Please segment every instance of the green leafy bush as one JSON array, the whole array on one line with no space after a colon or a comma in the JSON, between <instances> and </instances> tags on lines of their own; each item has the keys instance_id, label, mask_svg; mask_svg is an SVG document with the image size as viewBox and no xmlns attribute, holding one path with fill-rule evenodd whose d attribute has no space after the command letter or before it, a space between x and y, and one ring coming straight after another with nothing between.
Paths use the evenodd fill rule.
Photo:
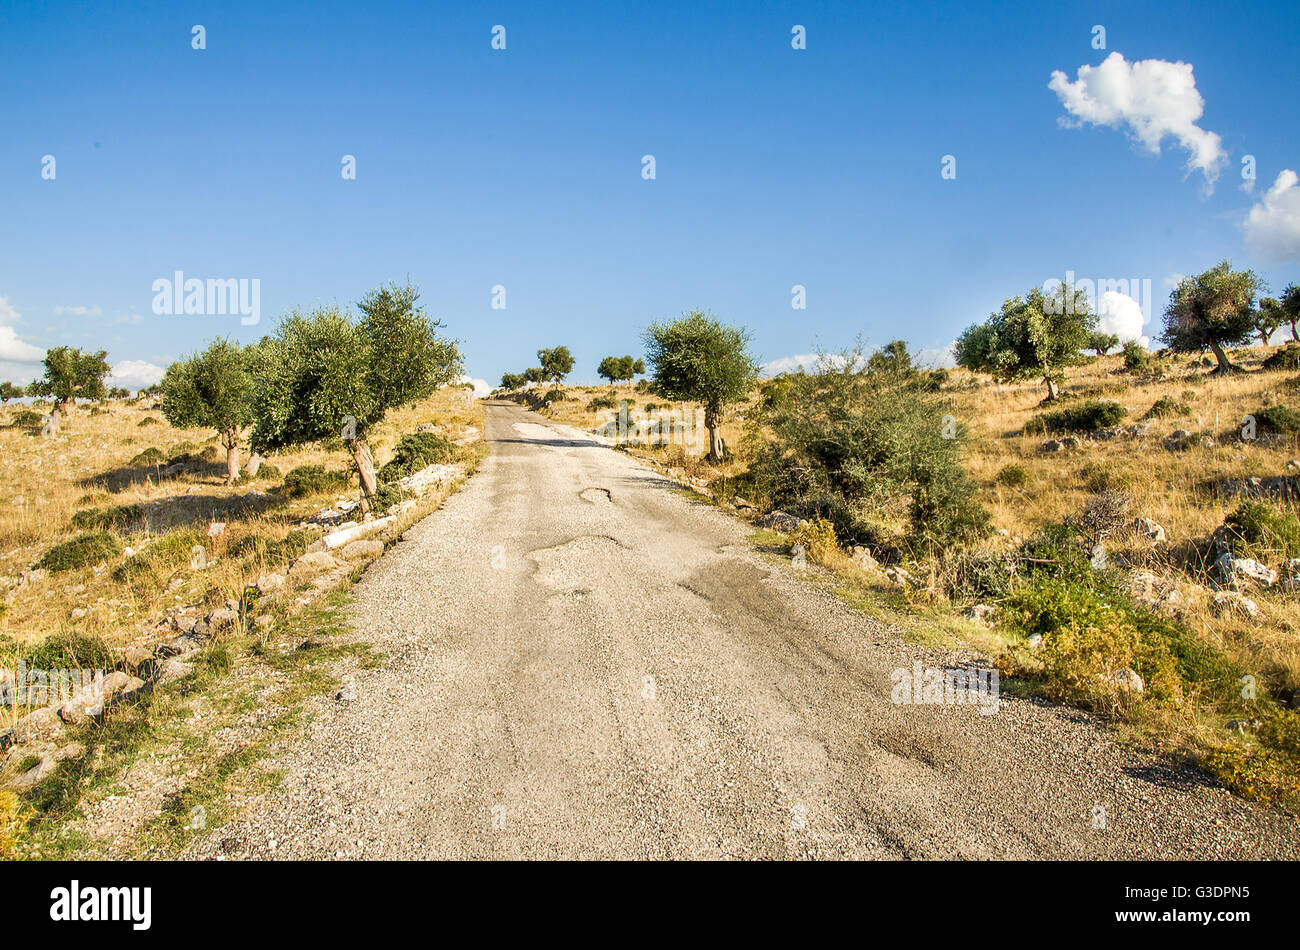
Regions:
<instances>
[{"instance_id":1,"label":"green leafy bush","mask_svg":"<svg viewBox=\"0 0 1300 950\"><path fill-rule=\"evenodd\" d=\"M152 416L146 416L137 423L137 427L144 427L161 424L157 418Z\"/></svg>"},{"instance_id":2,"label":"green leafy bush","mask_svg":"<svg viewBox=\"0 0 1300 950\"><path fill-rule=\"evenodd\" d=\"M1117 425L1126 416L1126 411L1120 403L1093 399L1078 404L1042 413L1027 423L1024 430L1026 434L1042 434L1060 432L1088 432Z\"/></svg>"},{"instance_id":3,"label":"green leafy bush","mask_svg":"<svg viewBox=\"0 0 1300 950\"><path fill-rule=\"evenodd\" d=\"M15 414L12 420L12 425L16 427L21 427L30 428L42 425L43 418L41 414L29 409L23 409Z\"/></svg>"},{"instance_id":4,"label":"green leafy bush","mask_svg":"<svg viewBox=\"0 0 1300 950\"><path fill-rule=\"evenodd\" d=\"M564 390L557 388L553 388L545 393L542 398L543 404L548 404L554 402L564 401L568 398Z\"/></svg>"},{"instance_id":5,"label":"green leafy bush","mask_svg":"<svg viewBox=\"0 0 1300 950\"><path fill-rule=\"evenodd\" d=\"M1146 373L1152 369L1153 362L1150 352L1137 341L1127 341L1123 347L1123 357L1125 370L1131 373Z\"/></svg>"},{"instance_id":6,"label":"green leafy bush","mask_svg":"<svg viewBox=\"0 0 1300 950\"><path fill-rule=\"evenodd\" d=\"M375 504L378 511L384 511L414 497L414 495L399 484L393 483L382 483L376 494Z\"/></svg>"},{"instance_id":7,"label":"green leafy bush","mask_svg":"<svg viewBox=\"0 0 1300 950\"><path fill-rule=\"evenodd\" d=\"M1239 553L1255 554L1263 558L1278 555L1287 558L1300 556L1300 520L1294 512L1282 510L1268 503L1254 501L1244 503L1226 517L1224 523L1234 548Z\"/></svg>"},{"instance_id":8,"label":"green leafy bush","mask_svg":"<svg viewBox=\"0 0 1300 950\"><path fill-rule=\"evenodd\" d=\"M752 417L752 424L770 431L771 438L755 437L755 459L749 473L763 495L782 509L810 518L826 518L846 544L896 545L927 549L974 539L988 532L989 516L975 497L975 487L962 466L961 453L964 434L950 417L947 404L911 377L865 371L859 354L847 354L845 363L821 367L817 373L792 375L766 388L764 403Z\"/></svg>"},{"instance_id":9,"label":"green leafy bush","mask_svg":"<svg viewBox=\"0 0 1300 950\"><path fill-rule=\"evenodd\" d=\"M593 411L617 408L619 399L614 394L599 394L590 400L588 404L588 410Z\"/></svg>"},{"instance_id":10,"label":"green leafy bush","mask_svg":"<svg viewBox=\"0 0 1300 950\"><path fill-rule=\"evenodd\" d=\"M458 447L448 439L435 433L419 432L403 436L394 448L392 458L379 471L380 482L394 482L433 464L447 464L457 457Z\"/></svg>"},{"instance_id":11,"label":"green leafy bush","mask_svg":"<svg viewBox=\"0 0 1300 950\"><path fill-rule=\"evenodd\" d=\"M1276 434L1291 434L1300 432L1300 412L1285 406L1270 406L1258 410L1253 413L1256 423L1257 431Z\"/></svg>"},{"instance_id":12,"label":"green leafy bush","mask_svg":"<svg viewBox=\"0 0 1300 950\"><path fill-rule=\"evenodd\" d=\"M1025 546L1026 577L1002 603L1001 624L1024 637L1042 636L1039 649L1016 648L998 660L1004 671L1034 680L1047 696L1101 711L1112 710L1117 696L1105 678L1119 669L1131 668L1145 681L1144 700L1176 707L1192 696L1222 711L1244 708L1238 682L1241 672L1222 652L1200 640L1178 621L1154 612L1134 600L1115 571L1094 569L1090 562L1087 539L1067 527L1057 526L1040 533Z\"/></svg>"},{"instance_id":13,"label":"green leafy bush","mask_svg":"<svg viewBox=\"0 0 1300 950\"><path fill-rule=\"evenodd\" d=\"M1290 343L1269 356L1262 362L1262 369L1271 371L1290 370L1300 369L1300 343Z\"/></svg>"},{"instance_id":14,"label":"green leafy bush","mask_svg":"<svg viewBox=\"0 0 1300 950\"><path fill-rule=\"evenodd\" d=\"M1028 471L1022 466L1015 464L1009 464L1000 471L995 478L995 483L1009 487L1021 487L1028 483L1029 477Z\"/></svg>"},{"instance_id":15,"label":"green leafy bush","mask_svg":"<svg viewBox=\"0 0 1300 950\"><path fill-rule=\"evenodd\" d=\"M151 446L143 450L132 458L128 464L133 467L143 467L160 465L164 463L168 460L162 451L155 447Z\"/></svg>"},{"instance_id":16,"label":"green leafy bush","mask_svg":"<svg viewBox=\"0 0 1300 950\"><path fill-rule=\"evenodd\" d=\"M1165 395L1154 403L1143 417L1145 419L1163 418L1174 416L1188 416L1192 414L1192 408L1188 405Z\"/></svg>"},{"instance_id":17,"label":"green leafy bush","mask_svg":"<svg viewBox=\"0 0 1300 950\"><path fill-rule=\"evenodd\" d=\"M106 559L116 557L122 549L117 538L106 532L101 531L84 534L51 548L34 566L53 572L60 572L92 565Z\"/></svg>"},{"instance_id":18,"label":"green leafy bush","mask_svg":"<svg viewBox=\"0 0 1300 950\"><path fill-rule=\"evenodd\" d=\"M140 522L144 517L143 508L137 504L129 504L102 509L92 509L79 511L73 514L70 523L73 528L84 531L107 530L119 530Z\"/></svg>"},{"instance_id":19,"label":"green leafy bush","mask_svg":"<svg viewBox=\"0 0 1300 950\"><path fill-rule=\"evenodd\" d=\"M49 670L59 669L112 670L115 665L115 658L111 649L101 638L75 633L55 633L47 636L33 647L22 653L21 658L30 668Z\"/></svg>"},{"instance_id":20,"label":"green leafy bush","mask_svg":"<svg viewBox=\"0 0 1300 950\"><path fill-rule=\"evenodd\" d=\"M338 491L349 485L350 477L346 472L325 469L322 465L311 464L296 467L285 475L283 484L285 491L289 497L295 498Z\"/></svg>"}]
</instances>

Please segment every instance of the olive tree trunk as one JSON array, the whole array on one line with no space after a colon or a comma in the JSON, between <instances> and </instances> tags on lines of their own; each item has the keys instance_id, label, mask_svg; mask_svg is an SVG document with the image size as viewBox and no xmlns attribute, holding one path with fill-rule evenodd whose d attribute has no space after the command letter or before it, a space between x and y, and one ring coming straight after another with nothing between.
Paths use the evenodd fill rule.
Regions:
<instances>
[{"instance_id":1,"label":"olive tree trunk","mask_svg":"<svg viewBox=\"0 0 1300 950\"><path fill-rule=\"evenodd\" d=\"M238 431L228 429L221 432L222 442L226 449L227 456L226 460L227 472L226 485L232 485L238 480L240 467L239 460Z\"/></svg>"},{"instance_id":2,"label":"olive tree trunk","mask_svg":"<svg viewBox=\"0 0 1300 950\"><path fill-rule=\"evenodd\" d=\"M377 490L377 482L372 454L367 442L364 438L358 437L351 442L351 449L354 462L356 466L362 491L361 510L363 514L368 515L374 510L374 500Z\"/></svg>"},{"instance_id":3,"label":"olive tree trunk","mask_svg":"<svg viewBox=\"0 0 1300 950\"><path fill-rule=\"evenodd\" d=\"M1227 355L1222 346L1217 339L1210 339L1209 344L1219 364L1213 372L1218 373L1229 373L1235 371L1236 367L1229 361Z\"/></svg>"},{"instance_id":4,"label":"olive tree trunk","mask_svg":"<svg viewBox=\"0 0 1300 950\"><path fill-rule=\"evenodd\" d=\"M1058 385L1056 381L1053 377L1049 376L1045 378L1048 389L1048 396L1047 398L1049 401L1054 400L1058 397L1059 393Z\"/></svg>"},{"instance_id":5,"label":"olive tree trunk","mask_svg":"<svg viewBox=\"0 0 1300 950\"><path fill-rule=\"evenodd\" d=\"M705 406L705 426L708 432L709 446L708 458L710 462L716 464L720 462L722 458L723 447L720 432L721 411L717 406Z\"/></svg>"}]
</instances>

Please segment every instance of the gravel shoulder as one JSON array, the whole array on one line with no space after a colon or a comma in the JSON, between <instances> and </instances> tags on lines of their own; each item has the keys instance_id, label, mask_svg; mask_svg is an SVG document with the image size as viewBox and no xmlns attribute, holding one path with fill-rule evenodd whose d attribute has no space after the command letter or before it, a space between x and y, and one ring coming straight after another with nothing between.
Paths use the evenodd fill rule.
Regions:
<instances>
[{"instance_id":1,"label":"gravel shoulder","mask_svg":"<svg viewBox=\"0 0 1300 950\"><path fill-rule=\"evenodd\" d=\"M1190 769L1152 760L1120 745L1085 713L1004 696L991 716L979 705L893 703L893 671L971 663L971 657L913 646L749 545L747 523L685 497L643 464L513 404L489 404L486 437L493 453L469 483L370 568L354 589L353 630L388 658L379 668L355 670L351 699L319 701L299 740L274 764L285 781L232 822L194 841L190 857L363 858L1290 858L1300 853L1300 821L1240 800Z\"/></svg>"}]
</instances>

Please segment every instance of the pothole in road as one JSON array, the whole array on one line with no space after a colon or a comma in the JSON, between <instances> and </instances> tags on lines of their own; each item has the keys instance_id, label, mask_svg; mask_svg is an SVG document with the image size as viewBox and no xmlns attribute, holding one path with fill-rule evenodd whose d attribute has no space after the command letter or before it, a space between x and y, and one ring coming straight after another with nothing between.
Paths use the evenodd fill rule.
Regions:
<instances>
[{"instance_id":1,"label":"pothole in road","mask_svg":"<svg viewBox=\"0 0 1300 950\"><path fill-rule=\"evenodd\" d=\"M626 553L621 543L611 537L600 535L584 535L556 546L530 551L526 556L537 563L538 569L532 576L539 585L564 594L576 594L581 591L589 594L600 589L602 584L609 584L611 565Z\"/></svg>"},{"instance_id":2,"label":"pothole in road","mask_svg":"<svg viewBox=\"0 0 1300 950\"><path fill-rule=\"evenodd\" d=\"M612 504L612 495L609 489L594 487L590 487L579 493L579 497L588 502L600 506Z\"/></svg>"}]
</instances>

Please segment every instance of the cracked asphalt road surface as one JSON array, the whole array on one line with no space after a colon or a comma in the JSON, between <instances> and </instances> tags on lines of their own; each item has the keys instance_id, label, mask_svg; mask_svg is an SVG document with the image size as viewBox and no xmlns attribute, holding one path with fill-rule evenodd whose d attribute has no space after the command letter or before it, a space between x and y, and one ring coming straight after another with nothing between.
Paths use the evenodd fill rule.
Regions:
<instances>
[{"instance_id":1,"label":"cracked asphalt road surface","mask_svg":"<svg viewBox=\"0 0 1300 950\"><path fill-rule=\"evenodd\" d=\"M687 497L639 462L507 402L486 409L491 456L463 488L371 567L355 589L353 630L387 656L381 668L355 671L355 699L323 699L302 734L277 761L286 778L233 822L194 842L190 855L297 858L1281 858L1300 854L1297 820L1239 800L1188 769L1142 758L1080 712L1006 697L991 716L975 705L897 705L891 702L892 670L972 662L974 656L923 649L849 608L780 559L753 549L745 522Z\"/></svg>"}]
</instances>

